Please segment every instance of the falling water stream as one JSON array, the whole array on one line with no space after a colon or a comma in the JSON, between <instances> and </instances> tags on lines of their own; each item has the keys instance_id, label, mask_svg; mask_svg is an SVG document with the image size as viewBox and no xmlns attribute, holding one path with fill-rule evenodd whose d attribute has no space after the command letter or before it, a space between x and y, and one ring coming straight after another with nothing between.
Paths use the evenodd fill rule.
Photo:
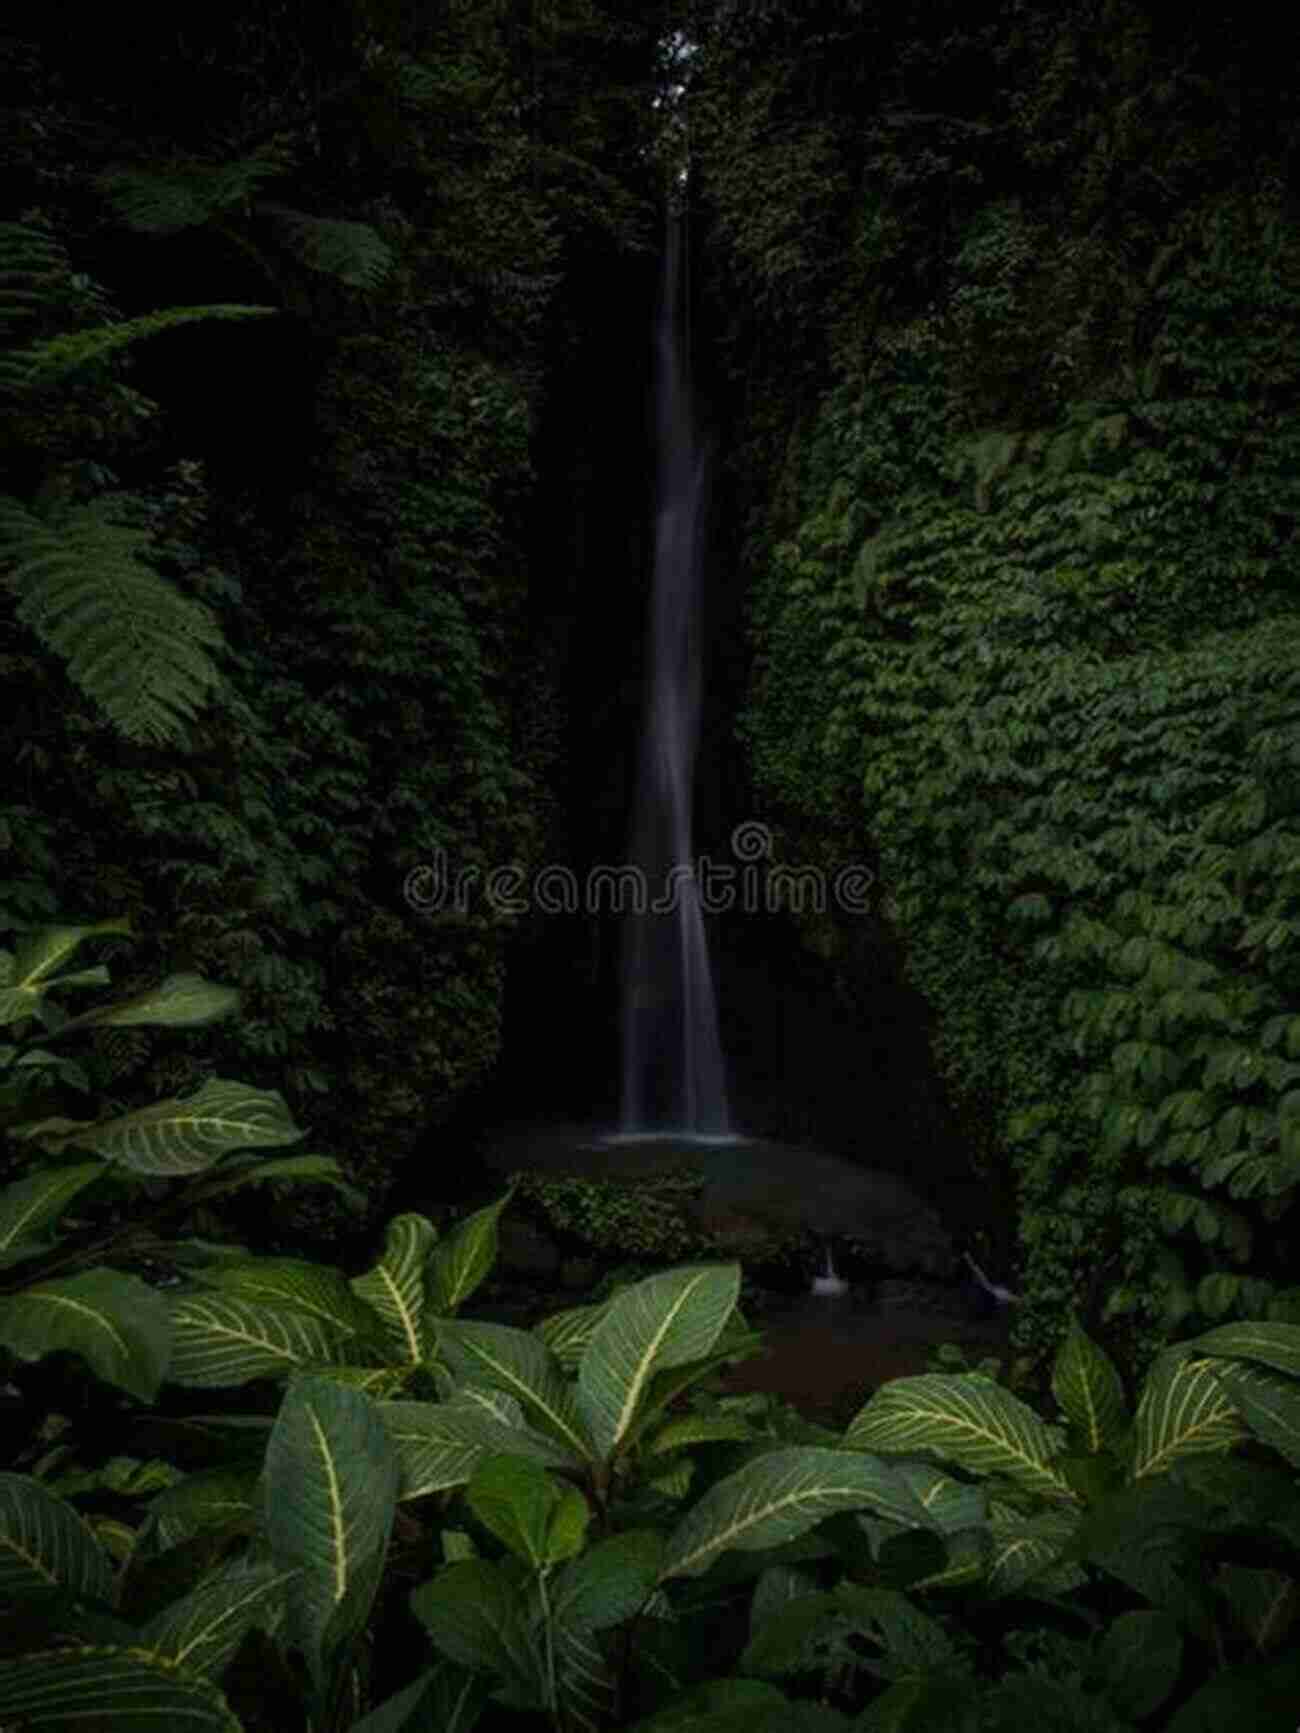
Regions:
<instances>
[{"instance_id":1,"label":"falling water stream","mask_svg":"<svg viewBox=\"0 0 1300 1733\"><path fill-rule=\"evenodd\" d=\"M622 1137L669 1135L727 1140L732 1134L711 967L693 862L692 807L701 704L702 659L701 586L707 455L695 425L688 342L683 338L688 291L685 216L670 213L655 337L658 464L653 578L649 626L649 666L641 770L635 813L632 863L645 890L644 904L629 915L624 935Z\"/></svg>"}]
</instances>

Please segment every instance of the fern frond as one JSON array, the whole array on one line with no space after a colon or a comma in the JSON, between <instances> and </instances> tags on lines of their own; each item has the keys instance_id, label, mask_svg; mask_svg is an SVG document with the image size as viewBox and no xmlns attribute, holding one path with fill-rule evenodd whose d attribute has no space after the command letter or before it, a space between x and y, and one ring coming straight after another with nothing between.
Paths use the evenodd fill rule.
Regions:
<instances>
[{"instance_id":1,"label":"fern frond","mask_svg":"<svg viewBox=\"0 0 1300 1733\"><path fill-rule=\"evenodd\" d=\"M21 390L26 382L29 365L15 354L3 352L31 330L31 323L55 308L65 311L71 293L82 314L98 314L106 321L112 316L103 292L85 277L75 275L67 251L47 223L37 218L23 221L0 223L0 389L12 393Z\"/></svg>"},{"instance_id":2,"label":"fern frond","mask_svg":"<svg viewBox=\"0 0 1300 1733\"><path fill-rule=\"evenodd\" d=\"M108 324L63 334L4 356L0 374L0 386L11 391L39 388L83 366L172 327L205 319L243 319L273 315L279 310L268 306L233 304L214 304L166 309L114 324Z\"/></svg>"},{"instance_id":3,"label":"fern frond","mask_svg":"<svg viewBox=\"0 0 1300 1733\"><path fill-rule=\"evenodd\" d=\"M76 508L57 524L47 523L14 499L0 496L0 562L9 568L3 580L18 598L17 614L47 648L67 661L69 675L127 739L165 741L183 739L185 721L193 717L222 678L209 653L224 643L215 617L203 605L182 595L141 557L149 533L112 520L112 501L104 500Z\"/></svg>"},{"instance_id":4,"label":"fern frond","mask_svg":"<svg viewBox=\"0 0 1300 1733\"><path fill-rule=\"evenodd\" d=\"M381 283L393 264L392 249L369 224L338 219L320 218L283 206L262 201L258 206L259 213L270 215L279 225L289 245L310 269L336 278L352 287L370 289Z\"/></svg>"},{"instance_id":5,"label":"fern frond","mask_svg":"<svg viewBox=\"0 0 1300 1733\"><path fill-rule=\"evenodd\" d=\"M54 289L71 274L71 265L64 247L45 225L33 222L0 222L0 340L4 340L25 321L35 316L41 306L53 298Z\"/></svg>"},{"instance_id":6,"label":"fern frond","mask_svg":"<svg viewBox=\"0 0 1300 1733\"><path fill-rule=\"evenodd\" d=\"M262 182L283 176L292 166L292 159L283 143L274 141L259 151L231 162L214 164L191 158L180 158L165 168L121 166L101 173L98 185L117 216L128 226L140 232L164 234L203 224L218 212L247 201Z\"/></svg>"}]
</instances>

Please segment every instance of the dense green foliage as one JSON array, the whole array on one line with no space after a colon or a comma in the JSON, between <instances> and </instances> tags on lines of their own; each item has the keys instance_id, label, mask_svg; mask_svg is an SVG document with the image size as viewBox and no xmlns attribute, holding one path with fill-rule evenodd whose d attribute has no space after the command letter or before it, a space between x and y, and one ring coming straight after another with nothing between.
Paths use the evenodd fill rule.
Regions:
<instances>
[{"instance_id":1,"label":"dense green foliage","mask_svg":"<svg viewBox=\"0 0 1300 1733\"><path fill-rule=\"evenodd\" d=\"M696 151L724 335L738 378L756 654L744 726L757 788L800 856L865 831L880 866L880 921L937 1014L936 1052L979 1164L1013 1174L1018 1192L1022 1340L1046 1349L1076 1303L1129 1322L1130 1346L1147 1355L1183 1316L1294 1316L1291 1209L1300 1181L1296 768L1299 762L1300 232L1288 179L1292 91L1258 67L1264 41L1232 46L1199 22L1163 38L1142 10L1098 4L938 9L923 42L908 14L810 3L721 12L697 68Z\"/></svg>"},{"instance_id":2,"label":"dense green foliage","mask_svg":"<svg viewBox=\"0 0 1300 1733\"><path fill-rule=\"evenodd\" d=\"M522 17L493 6L431 6L409 21L378 4L334 12L241 6L150 33L147 47L89 23L72 50L59 24L31 19L2 45L10 154L0 316L5 417L0 576L15 597L0 655L9 702L1 745L23 780L5 790L3 907L17 919L50 914L43 887L87 920L125 909L157 947L139 957L141 983L168 958L235 983L246 1015L205 1043L205 1059L283 1090L299 1108L329 1096L332 1146L377 1203L399 1162L497 1056L507 918L485 904L416 910L404 896L408 873L443 858L450 872L537 859L549 813L555 694L527 631L534 564L548 582L546 551L526 548L539 410L555 378L568 390L579 341L569 307L579 274L644 245L650 219L649 111L636 93L654 75L654 25L593 0L547 0ZM157 1092L196 1082L203 1067L182 1050L162 1065L134 1030L101 1037L124 1078ZM211 323L259 311L259 328Z\"/></svg>"},{"instance_id":3,"label":"dense green foliage","mask_svg":"<svg viewBox=\"0 0 1300 1733\"><path fill-rule=\"evenodd\" d=\"M919 1733L1006 1733L1045 1716L1065 1733L1125 1733L1165 1709L1170 1733L1194 1733L1229 1695L1261 1733L1289 1728L1298 1661L1284 1644L1297 1612L1300 1327L1226 1326L1163 1355L1129 1413L1119 1372L1077 1328L1055 1357L1052 1422L978 1372L892 1380L838 1431L808 1424L768 1397L720 1396L713 1375L758 1346L739 1311L739 1265L672 1268L521 1329L459 1316L491 1268L505 1195L442 1236L419 1214L393 1219L379 1260L353 1279L329 1266L196 1245L188 1282L164 1296L140 1283L132 1310L82 1280L83 1339L38 1323L60 1286L45 1282L0 1303L0 1341L27 1361L70 1345L93 1358L92 1322L158 1314L152 1383L203 1392L259 1384L265 1399L227 1424L211 1413L154 1427L152 1452L94 1463L64 1417L50 1416L0 1476L0 1714L52 1729L89 1710L124 1733L155 1713L204 1715L213 1727L470 1730L481 1718L586 1731L613 1725L838 1729L905 1725ZM372 1640L403 1614L400 1677L375 1677ZM0 1231L32 1213L31 1180L0 1190ZM72 1191L41 1168L41 1225L55 1228ZM158 1137L159 1154L184 1156L184 1138Z\"/></svg>"}]
</instances>

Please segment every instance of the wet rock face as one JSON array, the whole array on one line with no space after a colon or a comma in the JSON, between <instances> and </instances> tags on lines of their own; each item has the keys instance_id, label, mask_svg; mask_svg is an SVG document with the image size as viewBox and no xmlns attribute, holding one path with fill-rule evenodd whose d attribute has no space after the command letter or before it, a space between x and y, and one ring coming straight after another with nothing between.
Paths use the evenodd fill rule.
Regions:
<instances>
[{"instance_id":1,"label":"wet rock face","mask_svg":"<svg viewBox=\"0 0 1300 1733\"><path fill-rule=\"evenodd\" d=\"M699 1175L699 1190L692 1199L683 1198L683 1214L725 1255L762 1263L806 1236L831 1237L851 1255L856 1265L885 1276L921 1275L942 1281L959 1275L950 1234L933 1207L896 1174L864 1167L823 1151L763 1139L711 1144L665 1139L601 1144L587 1133L559 1134L551 1131L536 1137L516 1135L487 1156L490 1164L505 1173L519 1168L634 1184L659 1171L692 1169Z\"/></svg>"},{"instance_id":2,"label":"wet rock face","mask_svg":"<svg viewBox=\"0 0 1300 1733\"><path fill-rule=\"evenodd\" d=\"M896 1175L858 1166L824 1152L772 1143L753 1143L731 1147L719 1153L698 1207L705 1213L726 1209L767 1226L783 1241L800 1232L832 1237L850 1247L858 1260L889 1274L921 1273L942 1280L955 1274L952 1240L935 1210Z\"/></svg>"}]
</instances>

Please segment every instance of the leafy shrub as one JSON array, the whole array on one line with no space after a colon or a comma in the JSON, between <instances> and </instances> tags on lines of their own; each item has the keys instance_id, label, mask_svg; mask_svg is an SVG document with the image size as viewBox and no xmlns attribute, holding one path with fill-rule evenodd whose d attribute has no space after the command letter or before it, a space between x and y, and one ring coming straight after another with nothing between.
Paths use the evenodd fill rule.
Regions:
<instances>
[{"instance_id":1,"label":"leafy shrub","mask_svg":"<svg viewBox=\"0 0 1300 1733\"><path fill-rule=\"evenodd\" d=\"M1283 1639L1296 1610L1300 1329L1285 1325L1226 1326L1164 1355L1129 1418L1115 1367L1076 1329L1056 1357L1057 1425L979 1373L895 1380L873 1395L841 1435L772 1413L766 1398L710 1397L709 1375L757 1345L737 1310L739 1267L706 1264L664 1271L525 1331L457 1316L489 1268L505 1197L462 1222L446 1242L418 1215L392 1221L380 1261L358 1278L294 1260L230 1259L169 1298L172 1380L196 1389L288 1377L274 1420L252 1421L246 1445L204 1471L179 1477L163 1463L113 1461L91 1482L148 1502L137 1524L86 1526L69 1501L88 1487L63 1465L61 1493L33 1473L0 1477L0 1533L24 1541L1 1554L12 1613L0 1625L0 1710L35 1722L93 1700L118 1715L142 1691L163 1710L198 1704L234 1732L222 1684L239 1687L239 1651L261 1655L260 1699L278 1672L292 1679L314 1728L472 1726L492 1700L558 1725L730 1726L731 1719L838 1728L864 1708L870 1724L968 1730L1013 1727L1029 1715L1068 1730L1125 1729L1172 1703L1176 1733L1189 1733L1229 1689L1284 1703L1300 1679ZM413 1542L423 1569L408 1601L434 1658L380 1707L362 1714L358 1666L384 1570ZM1079 1616L1069 1635L1041 1618L1067 1605ZM1273 1461L1231 1457L1245 1439ZM42 1618L59 1634L30 1652ZM1110 1583L1098 1613L1089 1584Z\"/></svg>"}]
</instances>

